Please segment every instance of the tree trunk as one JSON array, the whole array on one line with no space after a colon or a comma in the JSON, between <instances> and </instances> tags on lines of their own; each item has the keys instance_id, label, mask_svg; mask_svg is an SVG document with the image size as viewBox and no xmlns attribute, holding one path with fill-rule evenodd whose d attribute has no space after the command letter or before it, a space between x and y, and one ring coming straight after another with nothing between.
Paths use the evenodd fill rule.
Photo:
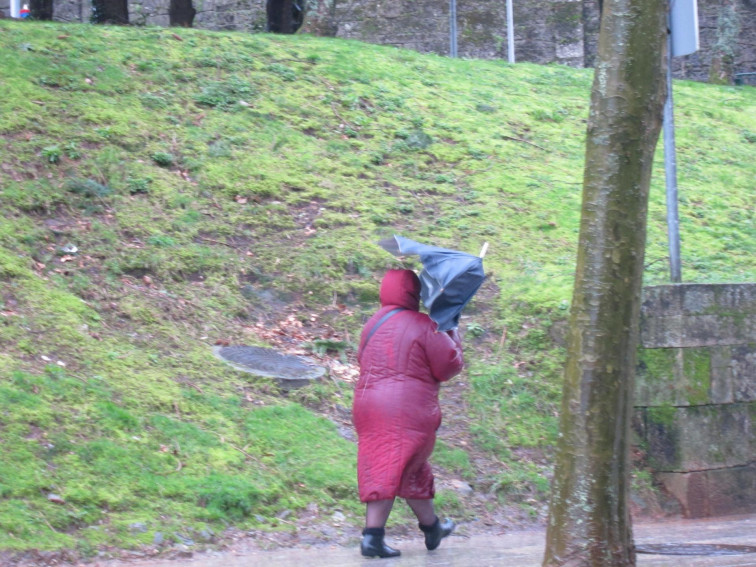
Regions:
<instances>
[{"instance_id":1,"label":"tree trunk","mask_svg":"<svg viewBox=\"0 0 756 567\"><path fill-rule=\"evenodd\" d=\"M192 27L194 18L196 14L196 10L193 5L192 0L170 0L169 11L169 26Z\"/></svg>"},{"instance_id":2,"label":"tree trunk","mask_svg":"<svg viewBox=\"0 0 756 567\"><path fill-rule=\"evenodd\" d=\"M306 0L301 0L301 5L293 0L267 0L266 6L267 16L267 31L275 33L288 34L293 34L301 26L303 19L303 7L306 3Z\"/></svg>"},{"instance_id":3,"label":"tree trunk","mask_svg":"<svg viewBox=\"0 0 756 567\"><path fill-rule=\"evenodd\" d=\"M560 429L543 566L600 567L636 565L628 501L628 488L630 472L629 442L646 232L647 204L654 152L659 136L665 92L667 2L663 0L604 0L602 19L587 135L581 225L574 291L571 310Z\"/></svg>"},{"instance_id":4,"label":"tree trunk","mask_svg":"<svg viewBox=\"0 0 756 567\"><path fill-rule=\"evenodd\" d=\"M53 20L53 0L30 0L29 5L31 17L36 20Z\"/></svg>"},{"instance_id":5,"label":"tree trunk","mask_svg":"<svg viewBox=\"0 0 756 567\"><path fill-rule=\"evenodd\" d=\"M741 24L736 3L732 0L725 0L719 8L716 33L716 40L711 49L711 60L709 72L709 82L717 84L731 84L734 73L735 53L738 48L738 40Z\"/></svg>"},{"instance_id":6,"label":"tree trunk","mask_svg":"<svg viewBox=\"0 0 756 567\"><path fill-rule=\"evenodd\" d=\"M129 21L128 7L127 0L92 0L92 19L94 23L105 24L114 24L127 25Z\"/></svg>"}]
</instances>

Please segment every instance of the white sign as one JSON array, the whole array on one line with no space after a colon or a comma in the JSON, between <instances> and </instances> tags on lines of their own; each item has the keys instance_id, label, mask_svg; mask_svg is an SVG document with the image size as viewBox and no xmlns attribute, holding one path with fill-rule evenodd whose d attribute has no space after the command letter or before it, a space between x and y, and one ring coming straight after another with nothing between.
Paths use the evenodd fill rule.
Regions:
<instances>
[{"instance_id":1,"label":"white sign","mask_svg":"<svg viewBox=\"0 0 756 567\"><path fill-rule=\"evenodd\" d=\"M671 56L681 56L691 54L695 52L699 49L699 29L697 5L697 0L672 0L670 4Z\"/></svg>"}]
</instances>

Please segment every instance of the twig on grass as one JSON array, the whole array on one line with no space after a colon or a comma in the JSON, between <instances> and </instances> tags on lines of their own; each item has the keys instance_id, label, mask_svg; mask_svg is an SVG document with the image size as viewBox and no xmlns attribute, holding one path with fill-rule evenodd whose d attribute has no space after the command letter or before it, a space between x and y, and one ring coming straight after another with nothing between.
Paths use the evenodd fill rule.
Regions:
<instances>
[{"instance_id":1,"label":"twig on grass","mask_svg":"<svg viewBox=\"0 0 756 567\"><path fill-rule=\"evenodd\" d=\"M241 250L240 248L232 244L225 242L199 236L196 239L206 242L227 246L237 250Z\"/></svg>"},{"instance_id":2,"label":"twig on grass","mask_svg":"<svg viewBox=\"0 0 756 567\"><path fill-rule=\"evenodd\" d=\"M515 141L527 144L532 146L543 151L549 151L544 148L538 145L526 140L519 138L511 136L505 135L500 135L502 139Z\"/></svg>"}]
</instances>

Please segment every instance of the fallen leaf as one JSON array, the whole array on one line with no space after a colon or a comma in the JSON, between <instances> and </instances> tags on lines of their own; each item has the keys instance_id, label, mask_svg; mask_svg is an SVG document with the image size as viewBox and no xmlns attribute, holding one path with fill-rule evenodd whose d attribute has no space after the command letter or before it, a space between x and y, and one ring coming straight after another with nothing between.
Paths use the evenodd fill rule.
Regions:
<instances>
[{"instance_id":1,"label":"fallen leaf","mask_svg":"<svg viewBox=\"0 0 756 567\"><path fill-rule=\"evenodd\" d=\"M52 493L51 493L47 495L48 502L49 501L56 504L61 504L61 505L65 504L65 502L62 497L56 494Z\"/></svg>"}]
</instances>

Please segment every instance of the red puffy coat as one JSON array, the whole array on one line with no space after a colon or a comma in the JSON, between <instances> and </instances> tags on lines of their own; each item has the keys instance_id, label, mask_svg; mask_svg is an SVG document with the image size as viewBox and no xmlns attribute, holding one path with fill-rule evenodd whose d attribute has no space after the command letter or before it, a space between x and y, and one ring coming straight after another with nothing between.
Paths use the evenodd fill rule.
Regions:
<instances>
[{"instance_id":1,"label":"red puffy coat","mask_svg":"<svg viewBox=\"0 0 756 567\"><path fill-rule=\"evenodd\" d=\"M420 281L411 270L390 270L383 279L380 291L381 309L365 324L358 353L360 377L354 392L353 419L358 435L358 481L360 501L366 502L397 497L416 499L428 499L434 496L433 475L428 461L435 443L435 433L441 422L441 414L438 398L440 383L459 373L464 363L461 345L457 332L436 332L436 324L425 314L419 312ZM387 313L397 307L405 307L383 323L365 345L365 339L377 322Z\"/></svg>"}]
</instances>

